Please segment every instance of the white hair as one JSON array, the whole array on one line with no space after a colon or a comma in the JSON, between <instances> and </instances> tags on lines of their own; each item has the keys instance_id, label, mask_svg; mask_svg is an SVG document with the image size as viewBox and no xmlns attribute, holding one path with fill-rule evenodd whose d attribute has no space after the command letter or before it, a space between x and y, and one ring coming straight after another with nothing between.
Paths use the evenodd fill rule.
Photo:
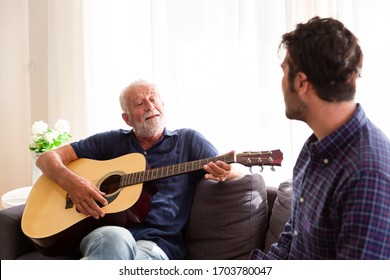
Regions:
<instances>
[{"instance_id":1,"label":"white hair","mask_svg":"<svg viewBox=\"0 0 390 280\"><path fill-rule=\"evenodd\" d=\"M143 86L152 87L155 91L158 97L159 95L158 90L154 84L142 79L141 79L134 81L129 85L122 90L119 96L119 100L122 111L126 113L129 113L126 105L126 101L125 97L126 93L130 92L136 88Z\"/></svg>"}]
</instances>

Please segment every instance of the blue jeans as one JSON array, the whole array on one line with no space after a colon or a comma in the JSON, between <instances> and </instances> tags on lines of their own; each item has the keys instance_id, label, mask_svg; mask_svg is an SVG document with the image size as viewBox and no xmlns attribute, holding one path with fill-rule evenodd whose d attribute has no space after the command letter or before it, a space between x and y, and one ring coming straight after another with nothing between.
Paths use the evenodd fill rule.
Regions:
<instances>
[{"instance_id":1,"label":"blue jeans","mask_svg":"<svg viewBox=\"0 0 390 280\"><path fill-rule=\"evenodd\" d=\"M146 240L141 240L135 241L130 231L122 227L114 226L105 226L96 229L91 232L82 239L80 247L81 252L84 257L81 259L96 260L167 260L169 259L163 250L154 243L154 242Z\"/></svg>"}]
</instances>

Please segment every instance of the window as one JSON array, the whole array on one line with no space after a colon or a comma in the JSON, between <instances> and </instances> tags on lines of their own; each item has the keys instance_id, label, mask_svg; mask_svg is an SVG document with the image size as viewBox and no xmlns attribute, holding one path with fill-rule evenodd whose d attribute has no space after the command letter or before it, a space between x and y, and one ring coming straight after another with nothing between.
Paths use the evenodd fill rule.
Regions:
<instances>
[{"instance_id":1,"label":"window","mask_svg":"<svg viewBox=\"0 0 390 280\"><path fill-rule=\"evenodd\" d=\"M311 134L311 130L303 123L287 120L284 114L284 105L280 85L282 74L277 51L282 34L294 28L296 23L306 21L314 15L336 17L343 21L359 38L365 55L363 78L359 81L357 98L373 121L390 136L390 126L384 119L387 103L376 101L383 99L386 77L385 67L390 61L390 53L384 48L390 44L390 37L381 35L387 33L389 5L384 1L375 6L369 1L272 1L240 0L218 1L213 0L129 1L88 1L84 5L86 49L86 93L88 134L115 128L125 128L117 98L122 89L134 80L142 78L154 82L159 89L166 106L167 127L171 129L186 127L197 129L211 141L221 153L233 150L237 151L279 149L285 154L283 164L274 175L270 172L263 173L267 183L279 182L292 176L292 168L305 139Z\"/></svg>"}]
</instances>

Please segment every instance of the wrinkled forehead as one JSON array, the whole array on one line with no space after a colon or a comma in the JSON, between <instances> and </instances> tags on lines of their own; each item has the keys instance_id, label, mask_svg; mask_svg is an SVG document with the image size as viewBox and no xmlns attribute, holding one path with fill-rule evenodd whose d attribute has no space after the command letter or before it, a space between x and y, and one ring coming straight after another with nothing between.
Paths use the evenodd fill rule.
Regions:
<instances>
[{"instance_id":1,"label":"wrinkled forehead","mask_svg":"<svg viewBox=\"0 0 390 280\"><path fill-rule=\"evenodd\" d=\"M159 95L156 89L151 85L140 85L129 89L127 93L128 97L133 100L150 96L155 96L159 97Z\"/></svg>"}]
</instances>

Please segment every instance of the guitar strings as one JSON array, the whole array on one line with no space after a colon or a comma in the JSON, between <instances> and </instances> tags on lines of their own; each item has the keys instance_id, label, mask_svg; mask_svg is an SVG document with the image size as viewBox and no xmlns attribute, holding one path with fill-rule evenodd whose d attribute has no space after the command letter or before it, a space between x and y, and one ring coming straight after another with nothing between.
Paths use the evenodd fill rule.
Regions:
<instances>
[{"instance_id":1,"label":"guitar strings","mask_svg":"<svg viewBox=\"0 0 390 280\"><path fill-rule=\"evenodd\" d=\"M95 179L90 181L99 189L104 192L109 191L114 188L119 189L130 186L145 182L154 180L154 178L147 180L143 180L139 182L135 182L127 184L120 186L121 179L116 176L124 176L122 175L113 175L106 178L97 180ZM263 160L265 159L260 156L266 154L271 154L277 151L271 151L267 152L247 152L237 155L242 157L243 155L247 156L251 155L254 156L254 155L258 156L257 159L262 159L262 165L264 164ZM222 156L219 156L212 158L196 161L195 162L203 164L202 162L208 163L210 160L214 162L218 160L226 161L226 155ZM280 165L280 163L276 163L272 157L268 157L268 158L264 160L268 160L272 163L271 166L276 165ZM175 166L180 166L183 164L178 164L170 167L174 170ZM158 169L163 169L168 167L155 168ZM193 162L188 162L184 164L189 164L189 163L193 164ZM197 168L191 171L197 170L201 168ZM179 173L171 175L179 175ZM98 186L100 181L102 183ZM236 161L242 164L242 162ZM258 163L255 165L259 165L259 161ZM145 172L144 170L140 173ZM186 173L188 172L183 172Z\"/></svg>"}]
</instances>

